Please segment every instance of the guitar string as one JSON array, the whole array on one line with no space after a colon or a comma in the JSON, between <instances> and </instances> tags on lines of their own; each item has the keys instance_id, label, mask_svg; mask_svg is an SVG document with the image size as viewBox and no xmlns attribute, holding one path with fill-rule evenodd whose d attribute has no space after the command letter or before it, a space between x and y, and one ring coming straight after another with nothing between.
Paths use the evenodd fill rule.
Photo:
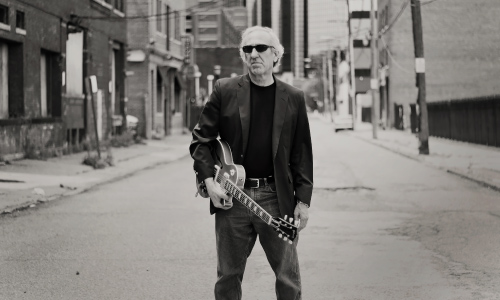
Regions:
<instances>
[{"instance_id":1,"label":"guitar string","mask_svg":"<svg viewBox=\"0 0 500 300\"><path fill-rule=\"evenodd\" d=\"M233 196L258 216L269 225L290 238L291 234L284 232L280 227L284 225L287 229L293 230L293 224L289 224L292 226L288 226L279 221L280 225L276 225L272 223L272 216L268 213L261 207L252 199L247 195L240 190L233 182L229 180L224 176L217 174L217 180L219 184L223 184L227 183L234 191L231 192L235 193ZM257 208L261 210L265 217L267 217L267 220L262 216L256 213L250 205L251 203ZM239 199L237 195L240 195L244 200ZM287 223L289 221L283 220ZM217 173L215 169L215 173ZM226 189L227 191L227 186Z\"/></svg>"},{"instance_id":2,"label":"guitar string","mask_svg":"<svg viewBox=\"0 0 500 300\"><path fill-rule=\"evenodd\" d=\"M219 174L217 178L218 181L224 185L227 183L234 191L229 191L237 200L241 200L239 198L239 196L246 199L239 201L241 202L252 211L256 208L261 211L259 212L263 215L261 215L255 212L253 212L269 225L272 225L271 220L271 216L261 207L252 199L247 195L241 191L238 187L234 185L234 183L229 180L220 174ZM227 190L228 190L226 186L224 186ZM253 207L251 205L255 206ZM244 201L247 200L249 201Z\"/></svg>"}]
</instances>

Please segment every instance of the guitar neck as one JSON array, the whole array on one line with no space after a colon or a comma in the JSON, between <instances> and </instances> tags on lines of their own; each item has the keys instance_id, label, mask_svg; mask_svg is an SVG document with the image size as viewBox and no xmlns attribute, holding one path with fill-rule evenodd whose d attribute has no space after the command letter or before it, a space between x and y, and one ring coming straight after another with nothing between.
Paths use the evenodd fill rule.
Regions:
<instances>
[{"instance_id":1,"label":"guitar neck","mask_svg":"<svg viewBox=\"0 0 500 300\"><path fill-rule=\"evenodd\" d=\"M251 211L265 222L270 225L273 219L274 218L261 207L252 199L242 191L233 183L229 180L227 180L222 174L217 176L216 180L221 186L224 189L232 196L244 205Z\"/></svg>"}]
</instances>

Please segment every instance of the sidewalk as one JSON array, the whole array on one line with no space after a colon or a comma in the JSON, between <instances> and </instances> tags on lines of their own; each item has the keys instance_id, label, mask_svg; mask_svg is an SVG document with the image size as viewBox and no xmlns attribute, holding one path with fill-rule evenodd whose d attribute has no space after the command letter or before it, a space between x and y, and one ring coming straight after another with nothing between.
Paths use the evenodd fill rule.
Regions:
<instances>
[{"instance_id":1,"label":"sidewalk","mask_svg":"<svg viewBox=\"0 0 500 300\"><path fill-rule=\"evenodd\" d=\"M108 183L130 175L136 172L173 161L189 155L188 148L191 138L190 134L183 135L169 136L162 140L147 140L145 145L137 144L123 148L112 148L112 153L115 166L97 170L82 164L83 159L87 156L87 152L79 153L46 160L25 160L11 161L10 164L0 165L0 215L36 206L37 204L84 192L98 185ZM105 151L101 156L106 157Z\"/></svg>"},{"instance_id":2,"label":"sidewalk","mask_svg":"<svg viewBox=\"0 0 500 300\"><path fill-rule=\"evenodd\" d=\"M362 123L357 127L355 131L343 132L378 146L399 154L419 161L425 164L459 176L500 192L500 148L491 147L433 137L429 138L430 155L419 155L418 150L419 141L417 136L409 131L402 131L391 129L386 130L378 129L378 139L373 139L372 134L372 126L368 123Z\"/></svg>"},{"instance_id":3,"label":"sidewalk","mask_svg":"<svg viewBox=\"0 0 500 300\"><path fill-rule=\"evenodd\" d=\"M135 145L125 148L112 148L115 166L97 170L81 164L87 152L78 153L57 158L52 158L46 161L36 160L25 160L13 161L9 164L0 166L0 215L5 214L35 206L41 203L84 192L98 185L108 183L130 175L136 172L179 159L188 155L188 146L191 139L191 134L167 137L163 140L148 140L146 145ZM430 156L418 155L418 140L416 136L407 131L389 130L378 129L378 139L372 139L372 124L362 123L353 131L342 131L337 134L347 134L399 154L475 182L500 192L500 149L496 148L454 141L433 137L429 137ZM330 122L326 118L323 122Z\"/></svg>"}]
</instances>

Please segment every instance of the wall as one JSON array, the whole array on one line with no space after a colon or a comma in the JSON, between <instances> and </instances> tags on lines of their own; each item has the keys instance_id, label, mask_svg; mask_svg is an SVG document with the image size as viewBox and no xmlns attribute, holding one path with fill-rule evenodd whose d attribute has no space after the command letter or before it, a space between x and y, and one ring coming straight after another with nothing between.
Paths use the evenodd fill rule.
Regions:
<instances>
[{"instance_id":1,"label":"wall","mask_svg":"<svg viewBox=\"0 0 500 300\"><path fill-rule=\"evenodd\" d=\"M498 31L500 27L500 2L485 0L440 0L421 7L422 14L424 45L424 52L426 60L426 77L427 101L431 102L452 99L493 95L500 93L500 86L497 81L500 76L500 62L498 58L498 46L500 42ZM394 27L385 38L392 55L389 59L391 84L390 97L394 102L403 103L414 103L416 99L414 64L414 55L411 14L409 5ZM398 11L403 0L391 0L391 6L390 21Z\"/></svg>"},{"instance_id":2,"label":"wall","mask_svg":"<svg viewBox=\"0 0 500 300\"><path fill-rule=\"evenodd\" d=\"M62 84L62 73L66 64L65 60L67 24L71 22L80 27L87 33L85 43L88 47L88 51L84 51L84 59L89 63L81 67L84 75L97 75L99 88L104 91L103 108L103 127L106 132L106 117L109 101L108 84L110 80L109 63L109 52L113 41L126 45L126 28L124 21L94 20L87 16L110 16L120 18L123 14L108 7L99 0L67 0L63 1L55 0L29 0L30 5L25 5L19 1L0 0L3 5L7 5L10 9L10 19L11 31L0 30L0 39L21 44L22 54L15 62L15 66L20 69L15 75L21 77L13 81L12 91L19 91L15 104L21 106L21 113L19 117L0 121L0 128L4 139L9 141L2 151L12 153L21 153L25 150L23 145L25 138L38 147L43 147L53 145L61 146L65 144L66 138L64 119L62 113L67 112L65 92L65 88ZM57 68L53 87L57 89L52 101L58 105L53 108L53 118L41 118L40 96L41 92L40 79L40 64L41 50L48 50L55 54L55 62L52 66ZM20 10L25 13L26 35L15 33L15 10ZM88 111L84 114L87 133L92 136L95 132L89 103L84 102L84 107ZM41 123L52 124L46 126L39 132L36 126L27 128L24 124ZM36 138L39 133L45 136L51 136L50 143ZM34 131L38 133L23 135L23 131ZM51 129L53 133L48 134Z\"/></svg>"},{"instance_id":3,"label":"wall","mask_svg":"<svg viewBox=\"0 0 500 300\"><path fill-rule=\"evenodd\" d=\"M3 126L0 127L0 139L2 142L0 145L0 161L9 160L15 157L20 157L33 151L39 151L43 149L50 151L60 151L64 146L65 133L63 124L60 122L47 122L49 123L15 125Z\"/></svg>"}]
</instances>

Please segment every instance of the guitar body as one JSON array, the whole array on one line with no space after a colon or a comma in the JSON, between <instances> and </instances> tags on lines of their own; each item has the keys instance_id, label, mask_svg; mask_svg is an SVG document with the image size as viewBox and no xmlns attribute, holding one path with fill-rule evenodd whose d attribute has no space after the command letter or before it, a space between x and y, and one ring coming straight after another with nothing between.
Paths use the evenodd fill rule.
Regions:
<instances>
[{"instance_id":1,"label":"guitar body","mask_svg":"<svg viewBox=\"0 0 500 300\"><path fill-rule=\"evenodd\" d=\"M232 153L228 144L224 140L217 140L218 145L215 150L215 157L216 163L219 168L218 172L220 173L214 176L222 175L227 179L235 184L238 188L242 189L244 186L246 175L244 167L233 163Z\"/></svg>"},{"instance_id":2,"label":"guitar body","mask_svg":"<svg viewBox=\"0 0 500 300\"><path fill-rule=\"evenodd\" d=\"M227 142L219 139L214 141L215 145L213 149L212 156L215 162L214 181L229 195L247 207L251 211L279 233L279 237L291 244L297 235L297 230L299 222L287 217L281 218L273 217L252 199L242 191L245 182L246 174L244 167L240 165L234 164L231 150ZM205 198L209 198L208 193L204 182L196 182L198 193Z\"/></svg>"},{"instance_id":3,"label":"guitar body","mask_svg":"<svg viewBox=\"0 0 500 300\"><path fill-rule=\"evenodd\" d=\"M217 144L212 154L213 158L214 158L217 171L214 177L217 178L217 176L222 175L230 181L234 183L238 188L242 189L244 185L246 174L244 167L233 163L233 158L232 153L228 144L222 140L218 139L213 142ZM198 192L202 197L206 198L210 197L209 196L205 186L204 182L199 183L197 179L197 184Z\"/></svg>"}]
</instances>

